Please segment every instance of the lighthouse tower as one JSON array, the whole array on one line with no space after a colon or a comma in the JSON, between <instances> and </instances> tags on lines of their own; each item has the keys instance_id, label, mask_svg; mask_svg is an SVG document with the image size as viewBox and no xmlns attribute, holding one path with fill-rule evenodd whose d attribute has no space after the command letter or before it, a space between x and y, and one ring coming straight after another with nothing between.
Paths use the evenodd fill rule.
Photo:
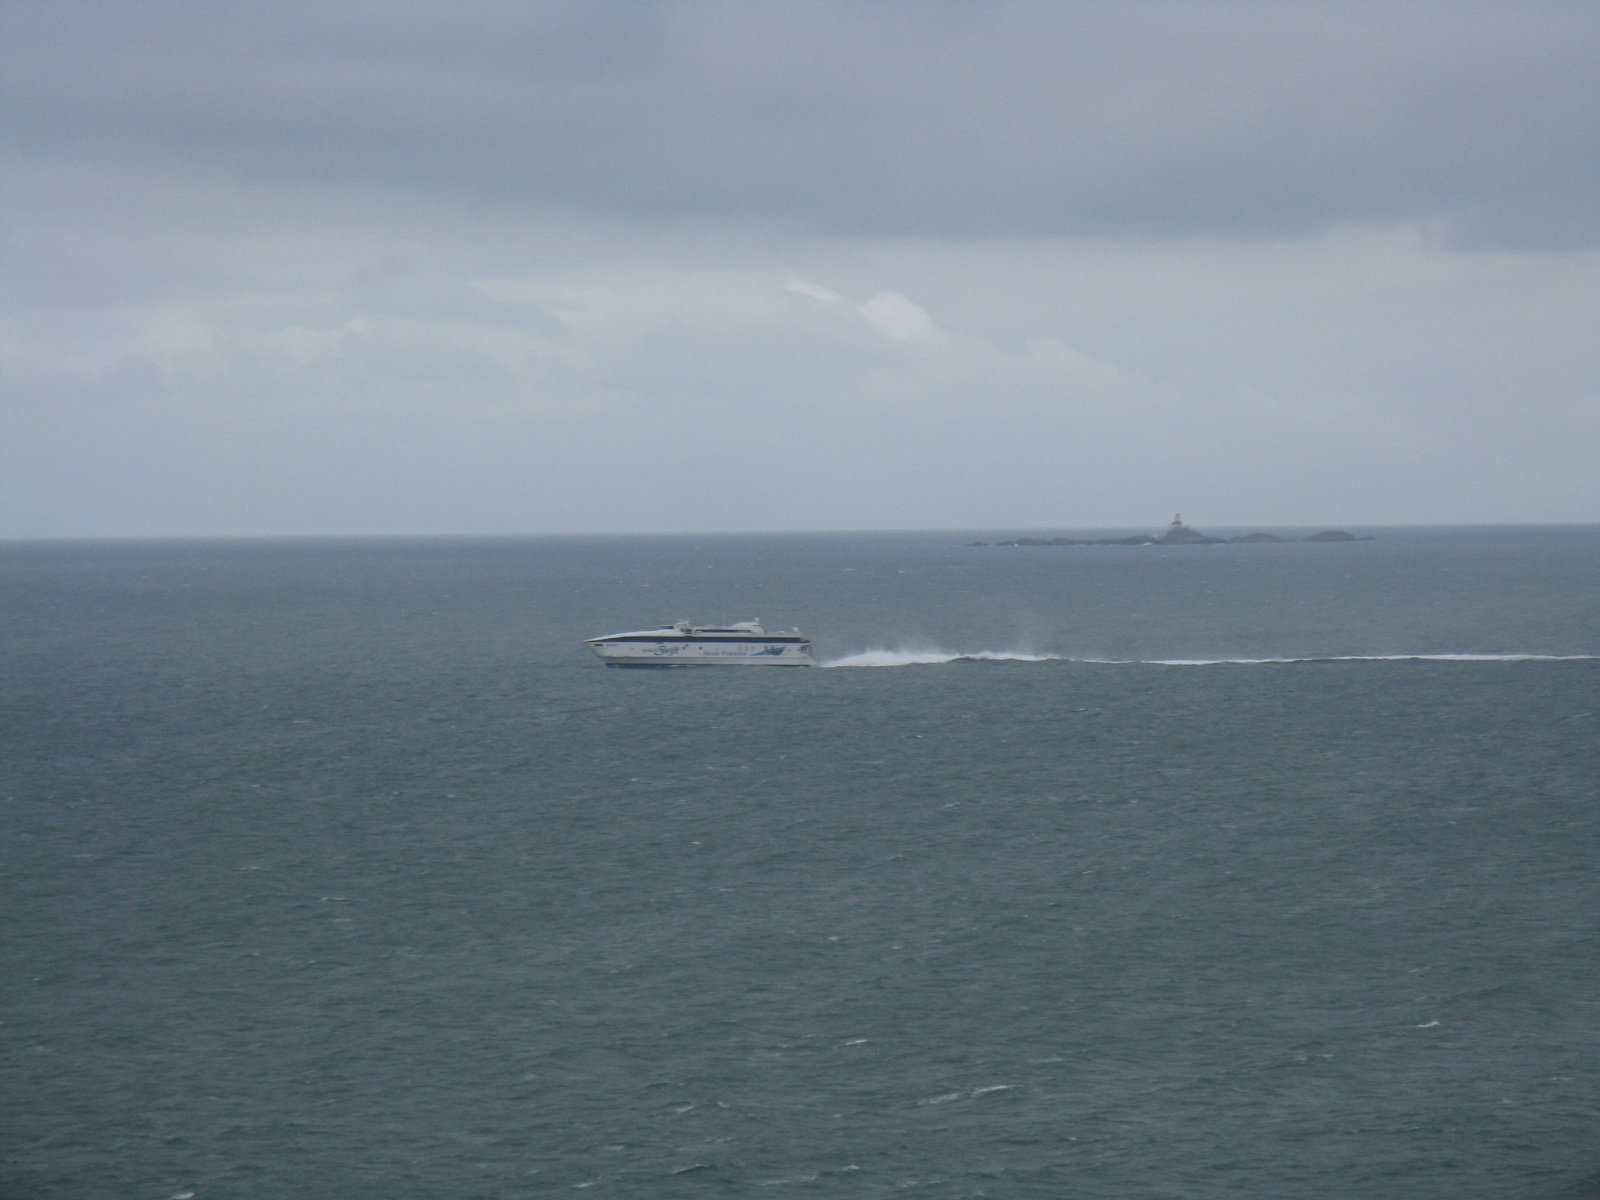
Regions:
<instances>
[{"instance_id":1,"label":"lighthouse tower","mask_svg":"<svg viewBox=\"0 0 1600 1200\"><path fill-rule=\"evenodd\" d=\"M1184 524L1181 518L1181 514L1175 514L1174 518L1165 534L1159 540L1163 543L1169 544L1176 543L1188 543L1206 540L1205 535Z\"/></svg>"}]
</instances>

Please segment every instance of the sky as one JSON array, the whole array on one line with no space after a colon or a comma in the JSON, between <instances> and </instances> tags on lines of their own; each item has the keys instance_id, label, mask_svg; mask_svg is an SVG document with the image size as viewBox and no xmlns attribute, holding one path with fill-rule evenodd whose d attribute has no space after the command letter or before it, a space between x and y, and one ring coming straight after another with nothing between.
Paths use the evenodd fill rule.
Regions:
<instances>
[{"instance_id":1,"label":"sky","mask_svg":"<svg viewBox=\"0 0 1600 1200\"><path fill-rule=\"evenodd\" d=\"M4 238L0 362L0 537L519 534L636 531L1159 528L1177 510L1199 528L1600 521L1600 4L1585 3L1011 2L315 0L10 0L1 8Z\"/></svg>"}]
</instances>

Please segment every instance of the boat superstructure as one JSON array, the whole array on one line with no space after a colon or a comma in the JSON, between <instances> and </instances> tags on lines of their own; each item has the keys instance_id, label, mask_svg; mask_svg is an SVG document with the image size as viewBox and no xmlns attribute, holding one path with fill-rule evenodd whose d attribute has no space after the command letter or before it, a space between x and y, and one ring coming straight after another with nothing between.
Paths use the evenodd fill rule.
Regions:
<instances>
[{"instance_id":1,"label":"boat superstructure","mask_svg":"<svg viewBox=\"0 0 1600 1200\"><path fill-rule=\"evenodd\" d=\"M589 639L585 643L610 667L657 667L723 665L814 666L810 642L800 631L766 632L756 620L719 627L697 627L683 620L651 630L625 632Z\"/></svg>"}]
</instances>

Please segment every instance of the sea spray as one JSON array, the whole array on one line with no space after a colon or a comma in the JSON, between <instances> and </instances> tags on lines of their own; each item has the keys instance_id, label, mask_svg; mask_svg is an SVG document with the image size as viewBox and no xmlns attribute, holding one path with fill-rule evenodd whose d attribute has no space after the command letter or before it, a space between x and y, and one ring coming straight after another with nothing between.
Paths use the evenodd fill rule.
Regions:
<instances>
[{"instance_id":1,"label":"sea spray","mask_svg":"<svg viewBox=\"0 0 1600 1200\"><path fill-rule=\"evenodd\" d=\"M965 661L1008 661L1031 662L1057 661L1061 656L1033 654L1019 650L995 651L953 652L937 648L917 649L896 649L873 648L820 664L825 667L892 667L916 665L934 665Z\"/></svg>"}]
</instances>

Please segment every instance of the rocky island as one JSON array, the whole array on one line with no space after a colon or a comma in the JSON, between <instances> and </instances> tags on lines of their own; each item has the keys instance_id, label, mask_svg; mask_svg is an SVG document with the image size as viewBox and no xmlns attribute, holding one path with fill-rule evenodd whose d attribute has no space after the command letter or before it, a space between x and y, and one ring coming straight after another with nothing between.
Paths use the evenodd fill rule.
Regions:
<instances>
[{"instance_id":1,"label":"rocky island","mask_svg":"<svg viewBox=\"0 0 1600 1200\"><path fill-rule=\"evenodd\" d=\"M1021 538L995 543L999 546L1122 545L1178 545L1283 543L1292 540L1274 534L1258 532L1234 538L1208 536L1182 522L1178 513L1164 533L1157 535L1139 535L1094 539L1080 539L1067 537L1045 538ZM1325 530L1302 539L1308 542L1350 542L1375 540L1370 536L1359 536L1340 530ZM990 543L974 542L971 546L984 546Z\"/></svg>"}]
</instances>

